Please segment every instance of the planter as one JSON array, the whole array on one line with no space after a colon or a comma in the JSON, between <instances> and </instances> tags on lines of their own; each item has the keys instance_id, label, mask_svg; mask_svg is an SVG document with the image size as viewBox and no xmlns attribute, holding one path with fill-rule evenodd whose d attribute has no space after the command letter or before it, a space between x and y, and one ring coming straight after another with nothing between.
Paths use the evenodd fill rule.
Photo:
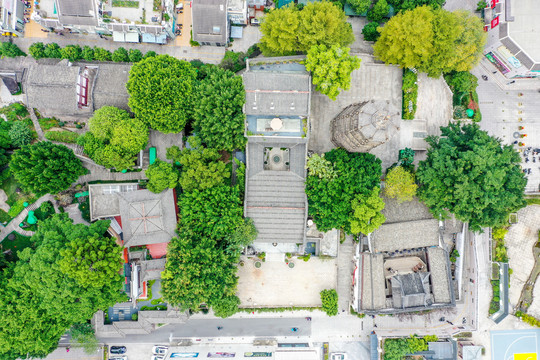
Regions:
<instances>
[{"instance_id":1,"label":"planter","mask_svg":"<svg viewBox=\"0 0 540 360\"><path fill-rule=\"evenodd\" d=\"M288 265L290 269L291 267L291 269L294 268L295 264L292 262L291 261Z\"/></svg>"},{"instance_id":2,"label":"planter","mask_svg":"<svg viewBox=\"0 0 540 360\"><path fill-rule=\"evenodd\" d=\"M261 266L261 262L260 261L256 261L258 262L254 262L256 263L254 264L256 268L260 268Z\"/></svg>"}]
</instances>

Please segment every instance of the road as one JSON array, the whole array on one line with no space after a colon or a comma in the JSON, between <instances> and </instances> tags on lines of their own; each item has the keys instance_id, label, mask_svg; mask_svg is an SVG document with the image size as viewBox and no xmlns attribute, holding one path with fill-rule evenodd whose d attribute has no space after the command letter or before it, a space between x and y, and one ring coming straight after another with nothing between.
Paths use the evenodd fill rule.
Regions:
<instances>
[{"instance_id":1,"label":"road","mask_svg":"<svg viewBox=\"0 0 540 360\"><path fill-rule=\"evenodd\" d=\"M165 326L147 335L134 335L124 338L102 338L100 340L108 344L123 343L146 343L169 344L172 338L174 342L182 339L211 338L229 338L233 337L238 338L247 337L252 338L285 337L309 337L311 334L311 326L312 322L308 321L304 318L254 318L252 319L190 319L185 324L177 325L177 324ZM298 328L297 333L290 330L294 327ZM218 330L218 326L223 328Z\"/></svg>"}]
</instances>

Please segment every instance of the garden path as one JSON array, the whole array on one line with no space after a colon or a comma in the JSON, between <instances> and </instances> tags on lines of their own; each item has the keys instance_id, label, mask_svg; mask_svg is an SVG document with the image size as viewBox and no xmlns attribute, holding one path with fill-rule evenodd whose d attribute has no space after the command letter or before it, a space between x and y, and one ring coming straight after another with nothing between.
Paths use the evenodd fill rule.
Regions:
<instances>
[{"instance_id":1,"label":"garden path","mask_svg":"<svg viewBox=\"0 0 540 360\"><path fill-rule=\"evenodd\" d=\"M50 201L54 204L54 196L48 194L41 197L33 204L26 208L18 215L14 218L5 226L0 229L0 242L11 232L15 231L22 235L28 236L32 236L35 232L28 231L21 229L19 225L28 215L28 211L37 209L43 202Z\"/></svg>"}]
</instances>

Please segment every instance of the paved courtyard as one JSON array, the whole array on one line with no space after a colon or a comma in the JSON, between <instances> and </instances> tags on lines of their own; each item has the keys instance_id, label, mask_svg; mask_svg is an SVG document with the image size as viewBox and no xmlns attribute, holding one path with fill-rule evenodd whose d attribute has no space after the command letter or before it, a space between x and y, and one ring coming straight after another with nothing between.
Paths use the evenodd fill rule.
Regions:
<instances>
[{"instance_id":1,"label":"paved courtyard","mask_svg":"<svg viewBox=\"0 0 540 360\"><path fill-rule=\"evenodd\" d=\"M540 277L539 275L536 281L533 293L533 301L530 306L527 313L537 318L540 318Z\"/></svg>"},{"instance_id":2,"label":"paved courtyard","mask_svg":"<svg viewBox=\"0 0 540 360\"><path fill-rule=\"evenodd\" d=\"M252 259L245 260L245 266L240 266L238 272L239 279L237 294L241 301L241 306L248 307L285 307L289 306L302 307L312 307L321 306L320 291L324 289L335 289L337 281L337 263L336 259L322 260L317 257L312 257L308 262L295 258L293 261L295 265L292 269L283 261L270 261L262 262L261 268L256 268Z\"/></svg>"},{"instance_id":3,"label":"paved courtyard","mask_svg":"<svg viewBox=\"0 0 540 360\"><path fill-rule=\"evenodd\" d=\"M510 305L513 307L517 306L522 289L530 274L534 266L535 260L531 249L538 240L538 231L540 227L538 220L540 217L540 206L536 205L532 205L522 209L518 213L518 224L513 225L510 229L505 238L505 242L508 248L509 265L513 272L510 276L510 286L509 295Z\"/></svg>"}]
</instances>

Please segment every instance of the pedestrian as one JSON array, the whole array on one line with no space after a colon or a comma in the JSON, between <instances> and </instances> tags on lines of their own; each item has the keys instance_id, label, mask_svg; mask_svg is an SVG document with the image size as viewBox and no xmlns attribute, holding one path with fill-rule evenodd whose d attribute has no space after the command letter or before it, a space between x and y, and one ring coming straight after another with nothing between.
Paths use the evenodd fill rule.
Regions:
<instances>
[{"instance_id":1,"label":"pedestrian","mask_svg":"<svg viewBox=\"0 0 540 360\"><path fill-rule=\"evenodd\" d=\"M66 347L66 352L69 352L70 350L70 348L68 347Z\"/></svg>"}]
</instances>

